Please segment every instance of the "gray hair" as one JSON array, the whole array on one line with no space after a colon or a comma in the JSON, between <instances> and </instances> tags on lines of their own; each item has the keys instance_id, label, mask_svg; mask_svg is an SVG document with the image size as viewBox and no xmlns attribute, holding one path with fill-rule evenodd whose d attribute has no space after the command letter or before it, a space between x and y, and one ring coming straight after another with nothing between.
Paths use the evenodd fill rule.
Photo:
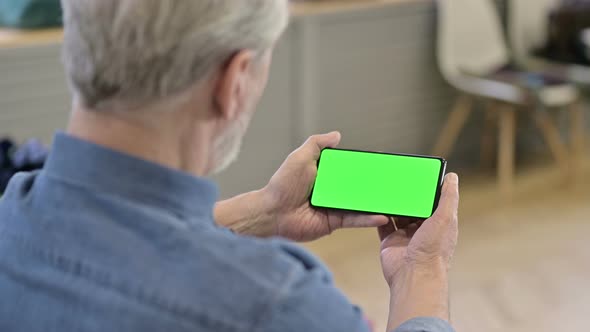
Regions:
<instances>
[{"instance_id":1,"label":"gray hair","mask_svg":"<svg viewBox=\"0 0 590 332\"><path fill-rule=\"evenodd\" d=\"M271 48L286 27L288 19L288 5L286 0L61 0L64 12L65 36L63 51L63 60L75 100L91 110L111 109L114 105L137 106L170 98L183 92L203 79L240 49L263 52Z\"/></svg>"}]
</instances>

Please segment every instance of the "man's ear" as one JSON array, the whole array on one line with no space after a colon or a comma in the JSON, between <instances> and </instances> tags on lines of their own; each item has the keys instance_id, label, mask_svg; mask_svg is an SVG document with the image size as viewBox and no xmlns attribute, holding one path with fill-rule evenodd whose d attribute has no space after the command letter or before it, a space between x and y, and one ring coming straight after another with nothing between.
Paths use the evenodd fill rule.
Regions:
<instances>
[{"instance_id":1,"label":"man's ear","mask_svg":"<svg viewBox=\"0 0 590 332\"><path fill-rule=\"evenodd\" d=\"M253 51L239 51L230 58L220 70L217 83L213 95L214 101L222 117L229 120L237 118L239 113L245 109L244 105L247 93L247 86L255 55Z\"/></svg>"}]
</instances>

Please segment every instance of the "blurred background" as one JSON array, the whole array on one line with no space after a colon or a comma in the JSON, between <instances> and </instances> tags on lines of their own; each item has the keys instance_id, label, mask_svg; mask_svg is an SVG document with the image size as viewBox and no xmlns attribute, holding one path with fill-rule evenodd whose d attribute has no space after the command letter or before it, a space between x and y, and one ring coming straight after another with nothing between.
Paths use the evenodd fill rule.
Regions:
<instances>
[{"instance_id":1,"label":"blurred background","mask_svg":"<svg viewBox=\"0 0 590 332\"><path fill-rule=\"evenodd\" d=\"M584 330L590 321L586 311L590 302L590 148L590 92L590 0L322 0L292 2L292 22L277 47L268 88L245 142L239 161L216 179L224 197L263 187L288 154L310 135L338 129L344 135L341 147L392 152L441 155L448 159L450 170L458 172L462 177L461 237L452 272L452 317L459 332ZM0 187L15 171L41 167L54 132L65 127L71 102L60 61L59 2L27 0L0 0L0 74L0 139ZM375 230L347 230L308 245L332 269L336 282L353 301L361 306L380 332L385 330L388 307L388 291L381 274L378 257L379 245Z\"/></svg>"}]
</instances>

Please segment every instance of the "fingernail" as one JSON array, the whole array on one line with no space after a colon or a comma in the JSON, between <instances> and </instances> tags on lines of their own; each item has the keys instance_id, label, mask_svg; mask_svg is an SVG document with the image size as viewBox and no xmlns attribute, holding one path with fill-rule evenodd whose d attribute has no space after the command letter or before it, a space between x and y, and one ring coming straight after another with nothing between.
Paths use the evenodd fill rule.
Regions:
<instances>
[{"instance_id":1,"label":"fingernail","mask_svg":"<svg viewBox=\"0 0 590 332\"><path fill-rule=\"evenodd\" d=\"M458 185L459 179L459 178L457 174L455 173L449 173L446 178L446 182L447 181L454 184L455 183L457 183Z\"/></svg>"}]
</instances>

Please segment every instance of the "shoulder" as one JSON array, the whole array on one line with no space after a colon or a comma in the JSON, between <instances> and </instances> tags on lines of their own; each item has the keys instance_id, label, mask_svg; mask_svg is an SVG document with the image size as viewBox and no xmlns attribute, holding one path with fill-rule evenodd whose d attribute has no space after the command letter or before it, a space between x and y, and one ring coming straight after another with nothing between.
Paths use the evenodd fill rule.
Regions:
<instances>
[{"instance_id":1,"label":"shoulder","mask_svg":"<svg viewBox=\"0 0 590 332\"><path fill-rule=\"evenodd\" d=\"M241 327L246 330L253 330L261 318L270 315L275 305L295 292L295 289L309 282L308 277L331 285L331 276L322 263L306 250L290 242L279 239L266 240L239 236L222 229L200 229L195 232L187 232L179 238L162 241L157 251L159 256L154 263L159 269L146 268L141 275L142 288L167 302L194 314L193 316L205 317L209 321L218 321L228 326ZM161 247L166 241L171 245Z\"/></svg>"},{"instance_id":2,"label":"shoulder","mask_svg":"<svg viewBox=\"0 0 590 332\"><path fill-rule=\"evenodd\" d=\"M368 326L359 308L350 303L346 296L334 285L331 273L318 259L305 249L291 242L280 239L264 240L229 236L233 250L227 255L235 264L232 272L226 276L234 281L237 288L231 293L240 295L244 305L240 310L247 308L249 317L259 317L252 322L251 330L270 331L299 331L303 330L324 331L346 330L351 331L368 331ZM258 308L254 312L251 308Z\"/></svg>"},{"instance_id":3,"label":"shoulder","mask_svg":"<svg viewBox=\"0 0 590 332\"><path fill-rule=\"evenodd\" d=\"M274 291L278 288L288 287L288 280L298 274L313 273L326 282L331 282L332 278L327 268L313 254L296 244L289 241L277 238L273 239L262 239L239 236L223 230L218 230L213 236L207 236L207 246L196 249L208 252L208 256L214 261L210 262L212 266L223 266L241 279L243 283L251 283L270 291Z\"/></svg>"},{"instance_id":4,"label":"shoulder","mask_svg":"<svg viewBox=\"0 0 590 332\"><path fill-rule=\"evenodd\" d=\"M36 181L38 172L29 172L25 173L17 173L10 179L4 192L0 191L0 217L3 221L2 226L5 227L9 224L14 224L13 226L18 227L20 220L25 213L30 213L30 209L32 189Z\"/></svg>"},{"instance_id":5,"label":"shoulder","mask_svg":"<svg viewBox=\"0 0 590 332\"><path fill-rule=\"evenodd\" d=\"M11 177L11 178L7 185L2 197L4 199L9 199L13 200L21 198L26 195L30 192L35 181L40 171L35 171L33 172L24 172L18 173ZM3 193L0 191L0 195Z\"/></svg>"}]
</instances>

